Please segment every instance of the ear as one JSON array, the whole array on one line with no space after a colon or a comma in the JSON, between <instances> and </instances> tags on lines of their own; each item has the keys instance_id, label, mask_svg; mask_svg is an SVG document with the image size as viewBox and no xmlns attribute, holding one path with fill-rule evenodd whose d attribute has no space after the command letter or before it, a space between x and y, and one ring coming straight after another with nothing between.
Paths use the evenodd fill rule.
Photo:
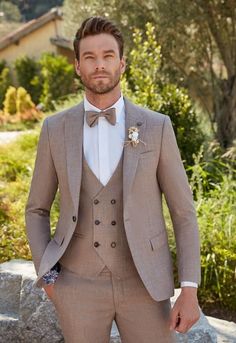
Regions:
<instances>
[{"instance_id":1,"label":"ear","mask_svg":"<svg viewBox=\"0 0 236 343\"><path fill-rule=\"evenodd\" d=\"M123 56L120 61L120 68L122 75L125 71L126 67L126 60L124 56Z\"/></svg>"},{"instance_id":2,"label":"ear","mask_svg":"<svg viewBox=\"0 0 236 343\"><path fill-rule=\"evenodd\" d=\"M75 61L75 70L78 76L80 76L80 64L78 60L76 58Z\"/></svg>"}]
</instances>

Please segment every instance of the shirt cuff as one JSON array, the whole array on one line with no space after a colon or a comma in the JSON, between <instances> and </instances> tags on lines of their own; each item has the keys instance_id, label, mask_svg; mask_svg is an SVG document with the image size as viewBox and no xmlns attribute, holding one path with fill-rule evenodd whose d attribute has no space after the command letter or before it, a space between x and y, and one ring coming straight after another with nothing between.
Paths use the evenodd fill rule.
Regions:
<instances>
[{"instance_id":1,"label":"shirt cuff","mask_svg":"<svg viewBox=\"0 0 236 343\"><path fill-rule=\"evenodd\" d=\"M198 288L198 284L194 282L187 281L183 281L182 283L181 281L181 287L193 287Z\"/></svg>"}]
</instances>

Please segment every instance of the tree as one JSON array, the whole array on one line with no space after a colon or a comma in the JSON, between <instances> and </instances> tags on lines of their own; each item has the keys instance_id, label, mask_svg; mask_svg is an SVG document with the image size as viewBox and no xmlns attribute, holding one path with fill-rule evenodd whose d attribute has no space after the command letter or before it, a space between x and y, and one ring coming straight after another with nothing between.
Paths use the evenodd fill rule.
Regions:
<instances>
[{"instance_id":1,"label":"tree","mask_svg":"<svg viewBox=\"0 0 236 343\"><path fill-rule=\"evenodd\" d=\"M7 1L1 1L0 4L0 11L1 15L0 17L1 21L5 21L18 22L21 20L21 15L19 10L17 6Z\"/></svg>"},{"instance_id":2,"label":"tree","mask_svg":"<svg viewBox=\"0 0 236 343\"><path fill-rule=\"evenodd\" d=\"M35 0L7 0L9 1L4 1L10 4L12 4L16 6L20 12L23 19L26 21L36 18L44 14L50 10L52 8L58 6L62 6L63 2L63 0L39 0L41 1Z\"/></svg>"},{"instance_id":3,"label":"tree","mask_svg":"<svg viewBox=\"0 0 236 343\"><path fill-rule=\"evenodd\" d=\"M165 77L161 69L162 61L161 48L157 42L155 28L150 22L145 25L145 32L138 29L135 30L133 36L134 48L131 50L129 58L129 74L126 82L131 90L132 98L135 102L159 112L169 115L172 121L175 132L182 157L187 165L191 165L194 163L193 154L197 154L204 139L204 138L191 102L186 90L168 82Z\"/></svg>"},{"instance_id":4,"label":"tree","mask_svg":"<svg viewBox=\"0 0 236 343\"><path fill-rule=\"evenodd\" d=\"M150 0L144 3L144 7L152 6L153 12L159 14L156 16L153 15L153 19L158 25L159 32L158 37L161 44L166 66L170 70L175 72L175 76L185 85L190 89L193 96L200 101L202 106L208 114L217 138L223 148L231 146L236 136L236 46L235 42L236 32L236 0L216 0L212 1L198 0L193 1L189 0L178 0L174 1L170 0Z\"/></svg>"}]
</instances>

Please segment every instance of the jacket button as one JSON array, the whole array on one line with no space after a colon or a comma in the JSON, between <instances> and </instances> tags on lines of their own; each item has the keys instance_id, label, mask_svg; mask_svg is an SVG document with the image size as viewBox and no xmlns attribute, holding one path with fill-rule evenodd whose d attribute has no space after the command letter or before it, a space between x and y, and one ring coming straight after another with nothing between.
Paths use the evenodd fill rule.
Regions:
<instances>
[{"instance_id":1,"label":"jacket button","mask_svg":"<svg viewBox=\"0 0 236 343\"><path fill-rule=\"evenodd\" d=\"M113 220L111 223L113 226L116 225L116 221Z\"/></svg>"},{"instance_id":2,"label":"jacket button","mask_svg":"<svg viewBox=\"0 0 236 343\"><path fill-rule=\"evenodd\" d=\"M99 242L95 241L97 242L94 242L94 247L98 247L100 245Z\"/></svg>"},{"instance_id":3,"label":"jacket button","mask_svg":"<svg viewBox=\"0 0 236 343\"><path fill-rule=\"evenodd\" d=\"M73 222L76 222L76 216L73 216L72 218Z\"/></svg>"},{"instance_id":4,"label":"jacket button","mask_svg":"<svg viewBox=\"0 0 236 343\"><path fill-rule=\"evenodd\" d=\"M100 221L99 220L95 220L95 224L98 225L100 224Z\"/></svg>"},{"instance_id":5,"label":"jacket button","mask_svg":"<svg viewBox=\"0 0 236 343\"><path fill-rule=\"evenodd\" d=\"M112 204L115 204L116 202L115 198L114 200L113 198L111 201Z\"/></svg>"},{"instance_id":6,"label":"jacket button","mask_svg":"<svg viewBox=\"0 0 236 343\"><path fill-rule=\"evenodd\" d=\"M115 248L116 246L116 242L112 242L111 245L112 248Z\"/></svg>"},{"instance_id":7,"label":"jacket button","mask_svg":"<svg viewBox=\"0 0 236 343\"><path fill-rule=\"evenodd\" d=\"M94 204L98 204L99 202L98 198L97 200L96 198L94 201Z\"/></svg>"}]
</instances>

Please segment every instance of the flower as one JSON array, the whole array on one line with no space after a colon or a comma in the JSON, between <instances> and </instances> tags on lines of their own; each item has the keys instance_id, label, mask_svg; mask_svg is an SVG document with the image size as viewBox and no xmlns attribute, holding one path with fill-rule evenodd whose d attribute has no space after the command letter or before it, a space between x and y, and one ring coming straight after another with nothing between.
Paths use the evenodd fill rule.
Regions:
<instances>
[{"instance_id":1,"label":"flower","mask_svg":"<svg viewBox=\"0 0 236 343\"><path fill-rule=\"evenodd\" d=\"M126 141L124 142L128 144L126 145L132 144L133 147L136 147L140 141L141 142L144 144L146 144L146 143L140 140L139 137L139 129L136 127L133 126L128 129L128 135L129 141Z\"/></svg>"}]
</instances>

